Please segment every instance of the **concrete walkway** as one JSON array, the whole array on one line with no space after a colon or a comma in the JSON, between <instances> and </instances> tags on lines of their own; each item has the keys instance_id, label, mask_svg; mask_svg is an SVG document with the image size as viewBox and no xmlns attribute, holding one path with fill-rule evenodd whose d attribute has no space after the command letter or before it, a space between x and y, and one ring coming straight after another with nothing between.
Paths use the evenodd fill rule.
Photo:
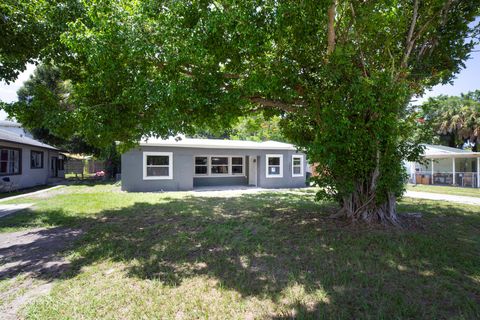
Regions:
<instances>
[{"instance_id":1,"label":"concrete walkway","mask_svg":"<svg viewBox=\"0 0 480 320\"><path fill-rule=\"evenodd\" d=\"M65 185L58 185L43 189L37 191L24 193L14 196L7 197L0 199L0 202L3 202L16 199L25 197L29 197L35 195L47 192L60 188Z\"/></svg>"},{"instance_id":2,"label":"concrete walkway","mask_svg":"<svg viewBox=\"0 0 480 320\"><path fill-rule=\"evenodd\" d=\"M18 211L31 207L34 204L8 204L6 205L0 205L0 218L11 214Z\"/></svg>"},{"instance_id":3,"label":"concrete walkway","mask_svg":"<svg viewBox=\"0 0 480 320\"><path fill-rule=\"evenodd\" d=\"M191 191L186 192L196 197L239 197L243 195L250 194L261 193L259 192L278 193L285 192L302 195L310 195L306 192L299 191L295 191L298 189L278 188L274 189L254 187L255 186L215 186L211 187L196 187ZM312 195L315 193L310 193Z\"/></svg>"},{"instance_id":4,"label":"concrete walkway","mask_svg":"<svg viewBox=\"0 0 480 320\"><path fill-rule=\"evenodd\" d=\"M407 190L404 195L404 197L414 198L421 199L434 200L452 202L471 205L480 205L480 198L465 196L452 195L442 194L431 193L425 192L411 191Z\"/></svg>"}]
</instances>

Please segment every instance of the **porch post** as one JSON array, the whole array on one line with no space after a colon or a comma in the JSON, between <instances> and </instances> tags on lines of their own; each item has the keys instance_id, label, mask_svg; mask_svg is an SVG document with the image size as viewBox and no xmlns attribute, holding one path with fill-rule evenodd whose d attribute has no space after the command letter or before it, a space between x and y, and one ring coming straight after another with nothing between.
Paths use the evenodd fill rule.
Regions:
<instances>
[{"instance_id":1,"label":"porch post","mask_svg":"<svg viewBox=\"0 0 480 320\"><path fill-rule=\"evenodd\" d=\"M455 159L456 158L452 157L452 169L453 177L452 184L455 185L456 183L456 174L455 170L456 172L455 163Z\"/></svg>"},{"instance_id":2,"label":"porch post","mask_svg":"<svg viewBox=\"0 0 480 320\"><path fill-rule=\"evenodd\" d=\"M434 182L434 162L432 158L431 160L431 183L433 186Z\"/></svg>"},{"instance_id":3,"label":"porch post","mask_svg":"<svg viewBox=\"0 0 480 320\"><path fill-rule=\"evenodd\" d=\"M480 157L477 157L477 188L480 188Z\"/></svg>"}]
</instances>

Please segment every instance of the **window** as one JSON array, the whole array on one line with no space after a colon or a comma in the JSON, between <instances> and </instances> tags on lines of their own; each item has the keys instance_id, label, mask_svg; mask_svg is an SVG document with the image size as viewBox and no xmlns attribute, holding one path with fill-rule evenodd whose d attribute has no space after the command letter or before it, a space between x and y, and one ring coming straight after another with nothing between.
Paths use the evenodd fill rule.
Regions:
<instances>
[{"instance_id":1,"label":"window","mask_svg":"<svg viewBox=\"0 0 480 320\"><path fill-rule=\"evenodd\" d=\"M302 177L303 175L303 156L301 155L292 155L292 177Z\"/></svg>"},{"instance_id":2,"label":"window","mask_svg":"<svg viewBox=\"0 0 480 320\"><path fill-rule=\"evenodd\" d=\"M223 156L217 155L213 156L209 155L203 155L201 156L194 156L194 177L211 177L213 176L218 177L245 176L245 156Z\"/></svg>"},{"instance_id":3,"label":"window","mask_svg":"<svg viewBox=\"0 0 480 320\"><path fill-rule=\"evenodd\" d=\"M0 175L10 175L21 174L21 150L19 149L2 147L0 150Z\"/></svg>"},{"instance_id":4,"label":"window","mask_svg":"<svg viewBox=\"0 0 480 320\"><path fill-rule=\"evenodd\" d=\"M207 175L208 173L208 157L203 156L201 157L195 157L195 175Z\"/></svg>"},{"instance_id":5,"label":"window","mask_svg":"<svg viewBox=\"0 0 480 320\"><path fill-rule=\"evenodd\" d=\"M229 173L229 158L227 157L211 157L211 174L219 174L228 175Z\"/></svg>"},{"instance_id":6,"label":"window","mask_svg":"<svg viewBox=\"0 0 480 320\"><path fill-rule=\"evenodd\" d=\"M172 159L173 153L169 152L143 152L143 179L146 180L169 179L173 179L173 166Z\"/></svg>"},{"instance_id":7,"label":"window","mask_svg":"<svg viewBox=\"0 0 480 320\"><path fill-rule=\"evenodd\" d=\"M43 168L44 164L44 161L43 152L31 150L31 169L39 169Z\"/></svg>"},{"instance_id":8,"label":"window","mask_svg":"<svg viewBox=\"0 0 480 320\"><path fill-rule=\"evenodd\" d=\"M58 161L58 170L63 171L65 170L65 163L63 158L59 158Z\"/></svg>"},{"instance_id":9,"label":"window","mask_svg":"<svg viewBox=\"0 0 480 320\"><path fill-rule=\"evenodd\" d=\"M232 162L232 175L243 175L244 172L243 167L243 157L233 157L231 158Z\"/></svg>"},{"instance_id":10,"label":"window","mask_svg":"<svg viewBox=\"0 0 480 320\"><path fill-rule=\"evenodd\" d=\"M266 157L266 177L269 178L279 178L283 177L283 155L271 155L267 154Z\"/></svg>"}]
</instances>

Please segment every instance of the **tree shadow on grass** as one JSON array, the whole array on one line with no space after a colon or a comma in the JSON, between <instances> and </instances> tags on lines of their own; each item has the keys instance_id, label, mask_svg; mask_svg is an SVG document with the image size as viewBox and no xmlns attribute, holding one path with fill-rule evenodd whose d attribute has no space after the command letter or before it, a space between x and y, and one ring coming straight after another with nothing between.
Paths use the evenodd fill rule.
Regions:
<instances>
[{"instance_id":1,"label":"tree shadow on grass","mask_svg":"<svg viewBox=\"0 0 480 320\"><path fill-rule=\"evenodd\" d=\"M273 318L373 318L395 316L402 318L463 316L469 318L479 315L480 290L475 279L480 269L479 240L480 214L474 214L463 208L440 207L431 203L422 203L421 207L411 204L403 205L402 211L424 211L424 228L411 230L373 229L349 226L326 217L336 209L332 204L313 203L311 196L271 193L261 193L233 198L188 197L158 204L140 203L121 209L103 211L94 218L79 219L55 216L60 213L49 213L53 223L84 226L85 234L75 245L76 258L72 261L71 269L62 277L74 277L85 266L107 260L123 263L128 276L140 279L156 279L172 287L181 286L184 280L200 276L206 276L218 280L220 286L237 291L244 297L268 298L276 303L285 305L285 313Z\"/></svg>"},{"instance_id":2,"label":"tree shadow on grass","mask_svg":"<svg viewBox=\"0 0 480 320\"><path fill-rule=\"evenodd\" d=\"M45 229L36 229L5 234L0 234L0 280L4 279L13 278L21 274L27 273L36 278L51 280L61 276L61 274L68 270L70 266L69 262L62 257L61 252L72 247L74 240L78 238L82 232L81 230L61 227L56 227Z\"/></svg>"}]
</instances>

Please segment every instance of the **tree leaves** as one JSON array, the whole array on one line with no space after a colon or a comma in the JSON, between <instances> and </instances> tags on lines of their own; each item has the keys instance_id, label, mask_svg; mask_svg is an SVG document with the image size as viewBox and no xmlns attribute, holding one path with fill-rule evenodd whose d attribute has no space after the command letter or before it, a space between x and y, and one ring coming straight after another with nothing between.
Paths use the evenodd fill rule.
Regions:
<instances>
[{"instance_id":1,"label":"tree leaves","mask_svg":"<svg viewBox=\"0 0 480 320\"><path fill-rule=\"evenodd\" d=\"M376 211L368 207L383 202L382 208L392 208L392 196L402 193L404 173L400 160L414 157L419 150L414 146L406 107L411 96L439 83L449 81L461 67L473 46L468 37L475 41L480 27L471 24L478 12L478 1L429 0L425 1L338 1L334 11L334 46L328 47L328 11L332 12L332 1L225 0L221 1L109 1L81 1L81 15L61 25L60 40L51 44L57 55L49 54L72 83L71 108L63 111L69 118L69 124L95 145L104 145L118 140L131 147L144 135L166 136L178 133L194 134L198 128L228 128L240 116L262 111L281 117L280 124L286 138L305 150L312 162L318 163L320 172L317 183L332 190L326 195L341 201L346 198L364 200L368 205L360 205L361 210Z\"/></svg>"},{"instance_id":2,"label":"tree leaves","mask_svg":"<svg viewBox=\"0 0 480 320\"><path fill-rule=\"evenodd\" d=\"M439 143L454 147L462 148L465 143L469 144L474 150L478 150L478 141L480 134L480 91L479 90L456 96L442 96L431 98L419 107L418 118L422 120L417 124L417 135L422 142Z\"/></svg>"}]
</instances>

